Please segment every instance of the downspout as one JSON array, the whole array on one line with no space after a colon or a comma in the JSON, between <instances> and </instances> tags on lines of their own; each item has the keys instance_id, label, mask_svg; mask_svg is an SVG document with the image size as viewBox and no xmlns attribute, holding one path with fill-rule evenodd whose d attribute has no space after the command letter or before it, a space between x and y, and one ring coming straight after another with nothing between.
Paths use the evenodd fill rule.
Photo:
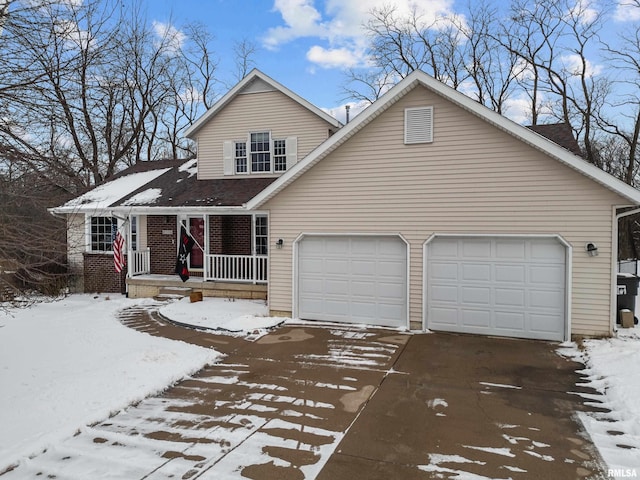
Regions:
<instances>
[{"instance_id":1,"label":"downspout","mask_svg":"<svg viewBox=\"0 0 640 480\"><path fill-rule=\"evenodd\" d=\"M616 332L617 324L617 310L616 306L617 300L617 284L618 246L619 224L619 219L636 214L640 214L640 206L620 213L615 213L612 229L612 250L611 295L610 329L612 333ZM617 210L615 206L613 210Z\"/></svg>"}]
</instances>

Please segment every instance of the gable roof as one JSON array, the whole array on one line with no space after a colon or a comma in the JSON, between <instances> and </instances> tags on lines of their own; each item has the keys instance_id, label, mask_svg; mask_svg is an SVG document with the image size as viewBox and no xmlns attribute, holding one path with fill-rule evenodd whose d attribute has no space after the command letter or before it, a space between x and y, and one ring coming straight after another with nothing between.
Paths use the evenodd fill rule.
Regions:
<instances>
[{"instance_id":1,"label":"gable roof","mask_svg":"<svg viewBox=\"0 0 640 480\"><path fill-rule=\"evenodd\" d=\"M293 92L257 69L253 69L252 71L215 103L212 107L187 129L185 133L186 137L193 139L197 132L214 116L226 106L238 95L242 93L253 93L263 91L271 91L275 90L279 91L333 126L337 129L343 126L338 120Z\"/></svg>"},{"instance_id":2,"label":"gable roof","mask_svg":"<svg viewBox=\"0 0 640 480\"><path fill-rule=\"evenodd\" d=\"M169 160L141 162L121 172L110 180L84 194L69 201L61 206L50 209L53 213L93 213L101 211L122 211L126 213L134 211L150 213L160 211L164 213L176 208L200 209L204 207L210 209L237 209L274 181L276 178L254 178L248 177L223 179L197 180L197 160L192 160Z\"/></svg>"},{"instance_id":3,"label":"gable roof","mask_svg":"<svg viewBox=\"0 0 640 480\"><path fill-rule=\"evenodd\" d=\"M631 204L640 204L640 191L587 162L570 151L528 128L514 122L437 80L418 69L402 80L335 134L286 172L268 187L246 203L246 208L251 209L258 208L276 195L384 112L410 91L420 85L523 142L533 147L627 199Z\"/></svg>"}]
</instances>

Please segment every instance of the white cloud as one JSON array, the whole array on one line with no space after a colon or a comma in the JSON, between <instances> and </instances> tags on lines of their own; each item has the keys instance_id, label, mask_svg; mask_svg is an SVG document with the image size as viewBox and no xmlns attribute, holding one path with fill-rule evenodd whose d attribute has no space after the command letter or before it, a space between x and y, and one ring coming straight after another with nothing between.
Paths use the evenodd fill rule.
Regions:
<instances>
[{"instance_id":1,"label":"white cloud","mask_svg":"<svg viewBox=\"0 0 640 480\"><path fill-rule=\"evenodd\" d=\"M416 8L423 16L424 22L431 24L436 18L453 14L453 0L326 0L322 2L318 0L275 0L273 10L280 13L284 24L268 30L263 40L264 46L270 49L275 49L281 45L302 38L315 38L319 40L308 52L306 58L324 68L354 66L356 58L361 63L367 60L362 56L366 42L366 32L364 26L370 18L370 13L373 8L394 7L397 16L406 16ZM323 46L320 41L327 42Z\"/></svg>"},{"instance_id":2,"label":"white cloud","mask_svg":"<svg viewBox=\"0 0 640 480\"><path fill-rule=\"evenodd\" d=\"M324 68L337 68L354 67L362 60L356 55L354 51L347 48L326 49L317 45L310 48L306 56L309 61Z\"/></svg>"},{"instance_id":3,"label":"white cloud","mask_svg":"<svg viewBox=\"0 0 640 480\"><path fill-rule=\"evenodd\" d=\"M565 70L572 75L579 76L583 68L582 59L578 54L574 54L570 55L563 56L561 60L562 60L565 66ZM602 73L603 67L600 65L594 64L588 60L585 60L586 64L584 67L585 69L585 73L587 77L593 77L598 75Z\"/></svg>"},{"instance_id":4,"label":"white cloud","mask_svg":"<svg viewBox=\"0 0 640 480\"><path fill-rule=\"evenodd\" d=\"M165 53L170 54L178 52L182 47L186 39L186 35L174 26L168 23L153 21L152 24L154 31L158 38L157 44Z\"/></svg>"},{"instance_id":5,"label":"white cloud","mask_svg":"<svg viewBox=\"0 0 640 480\"><path fill-rule=\"evenodd\" d=\"M593 23L598 17L599 13L596 9L592 7L592 2L589 0L577 0L574 6L569 11L569 17L578 19L582 24L587 25Z\"/></svg>"},{"instance_id":6,"label":"white cloud","mask_svg":"<svg viewBox=\"0 0 640 480\"><path fill-rule=\"evenodd\" d=\"M350 120L353 120L356 116L367 108L371 103L364 101L358 102L350 102L340 106L332 108L323 108L321 109L344 124L346 124L346 106L349 105L349 114Z\"/></svg>"},{"instance_id":7,"label":"white cloud","mask_svg":"<svg viewBox=\"0 0 640 480\"><path fill-rule=\"evenodd\" d=\"M618 21L625 22L629 22L636 21L640 20L640 4L634 0L619 0L617 4L616 9L614 15L614 19Z\"/></svg>"}]
</instances>

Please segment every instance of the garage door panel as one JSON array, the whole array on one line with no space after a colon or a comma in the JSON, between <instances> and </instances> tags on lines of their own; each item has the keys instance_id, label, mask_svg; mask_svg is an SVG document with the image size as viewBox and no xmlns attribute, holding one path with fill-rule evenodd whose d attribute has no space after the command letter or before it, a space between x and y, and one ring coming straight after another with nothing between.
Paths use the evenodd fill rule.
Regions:
<instances>
[{"instance_id":1,"label":"garage door panel","mask_svg":"<svg viewBox=\"0 0 640 480\"><path fill-rule=\"evenodd\" d=\"M369 260L351 260L350 264L342 260L343 265L345 265L345 271L341 273L349 272L354 275L365 275L370 276L376 274L377 267L376 262Z\"/></svg>"},{"instance_id":2,"label":"garage door panel","mask_svg":"<svg viewBox=\"0 0 640 480\"><path fill-rule=\"evenodd\" d=\"M298 249L297 275L298 279L297 312L299 317L305 319L364 323L391 326L407 326L407 246L398 236L306 236L299 242ZM318 264L317 259L323 260Z\"/></svg>"},{"instance_id":3,"label":"garage door panel","mask_svg":"<svg viewBox=\"0 0 640 480\"><path fill-rule=\"evenodd\" d=\"M491 289L488 287L461 287L462 297L462 301L464 304L489 305L491 304Z\"/></svg>"},{"instance_id":4,"label":"garage door panel","mask_svg":"<svg viewBox=\"0 0 640 480\"><path fill-rule=\"evenodd\" d=\"M432 300L439 303L444 302L457 304L458 300L458 287L449 285L434 285L430 292Z\"/></svg>"},{"instance_id":5,"label":"garage door panel","mask_svg":"<svg viewBox=\"0 0 640 480\"><path fill-rule=\"evenodd\" d=\"M427 325L428 329L554 340L564 340L566 316L566 248L554 238L510 238L490 237L481 239L468 237L440 237L434 239L428 244L426 252L426 273L425 296Z\"/></svg>"},{"instance_id":6,"label":"garage door panel","mask_svg":"<svg viewBox=\"0 0 640 480\"><path fill-rule=\"evenodd\" d=\"M546 333L559 334L563 332L558 331L558 325L561 319L561 317L557 315L550 315L536 314L534 313L529 316L530 322L530 329L535 332L542 333Z\"/></svg>"},{"instance_id":7,"label":"garage door panel","mask_svg":"<svg viewBox=\"0 0 640 480\"><path fill-rule=\"evenodd\" d=\"M526 317L524 313L494 311L494 326L498 329L504 331L515 332L513 331L524 332L525 330L525 319Z\"/></svg>"},{"instance_id":8,"label":"garage door panel","mask_svg":"<svg viewBox=\"0 0 640 480\"><path fill-rule=\"evenodd\" d=\"M495 278L496 282L504 282L512 284L516 283L520 284L526 282L526 268L522 265L495 264Z\"/></svg>"},{"instance_id":9,"label":"garage door panel","mask_svg":"<svg viewBox=\"0 0 640 480\"><path fill-rule=\"evenodd\" d=\"M475 280L489 282L491 281L491 265L485 263L483 264L462 264L462 280Z\"/></svg>"},{"instance_id":10,"label":"garage door panel","mask_svg":"<svg viewBox=\"0 0 640 480\"><path fill-rule=\"evenodd\" d=\"M556 290L539 290L533 289L529 291L529 303L530 307L535 308L550 309L554 309L554 305L557 305L563 301L562 296L563 292Z\"/></svg>"},{"instance_id":11,"label":"garage door panel","mask_svg":"<svg viewBox=\"0 0 640 480\"><path fill-rule=\"evenodd\" d=\"M563 278L564 270L563 266L557 265L542 265L538 266L534 265L529 268L530 274L530 283L534 284L551 285L558 287L563 285Z\"/></svg>"},{"instance_id":12,"label":"garage door panel","mask_svg":"<svg viewBox=\"0 0 640 480\"><path fill-rule=\"evenodd\" d=\"M433 262L430 267L429 272L431 278L438 280L457 280L458 276L458 267L457 263L443 262Z\"/></svg>"},{"instance_id":13,"label":"garage door panel","mask_svg":"<svg viewBox=\"0 0 640 480\"><path fill-rule=\"evenodd\" d=\"M431 258L435 259L444 258L458 258L458 243L454 241L455 242L439 242L435 243L430 246L430 254Z\"/></svg>"},{"instance_id":14,"label":"garage door panel","mask_svg":"<svg viewBox=\"0 0 640 480\"><path fill-rule=\"evenodd\" d=\"M464 258L484 258L482 259L490 258L492 249L491 246L491 241L479 240L470 240L464 242L462 250Z\"/></svg>"},{"instance_id":15,"label":"garage door panel","mask_svg":"<svg viewBox=\"0 0 640 480\"><path fill-rule=\"evenodd\" d=\"M526 245L519 241L496 241L495 248L495 258L500 259L512 259L521 260L525 258L526 252Z\"/></svg>"},{"instance_id":16,"label":"garage door panel","mask_svg":"<svg viewBox=\"0 0 640 480\"><path fill-rule=\"evenodd\" d=\"M551 260L560 263L560 262L564 263L565 251L564 247L559 244L539 243L535 243L531 245L531 260Z\"/></svg>"},{"instance_id":17,"label":"garage door panel","mask_svg":"<svg viewBox=\"0 0 640 480\"><path fill-rule=\"evenodd\" d=\"M348 290L349 286L348 282L343 280L331 279L325 279L324 284L320 284L320 289L316 289L315 291L321 291L323 285L325 291L330 294L335 295L345 295ZM314 286L318 286L317 282Z\"/></svg>"},{"instance_id":18,"label":"garage door panel","mask_svg":"<svg viewBox=\"0 0 640 480\"><path fill-rule=\"evenodd\" d=\"M463 308L461 309L462 319L462 326L465 327L480 328L478 327L486 328L490 327L491 323L491 312L488 310L484 310Z\"/></svg>"},{"instance_id":19,"label":"garage door panel","mask_svg":"<svg viewBox=\"0 0 640 480\"><path fill-rule=\"evenodd\" d=\"M388 278L396 278L400 280L404 283L406 276L406 263L400 263L396 261L380 260L378 263L378 274Z\"/></svg>"},{"instance_id":20,"label":"garage door panel","mask_svg":"<svg viewBox=\"0 0 640 480\"><path fill-rule=\"evenodd\" d=\"M322 291L323 287L324 280L321 278L306 278L300 282L300 291L306 295L311 294Z\"/></svg>"},{"instance_id":21,"label":"garage door panel","mask_svg":"<svg viewBox=\"0 0 640 480\"><path fill-rule=\"evenodd\" d=\"M457 307L450 308L442 307L433 307L432 311L434 318L437 318L437 325L435 321L431 328L438 329L435 327L442 327L447 326L452 328L459 326L459 313ZM449 331L455 331L454 329Z\"/></svg>"},{"instance_id":22,"label":"garage door panel","mask_svg":"<svg viewBox=\"0 0 640 480\"><path fill-rule=\"evenodd\" d=\"M405 288L405 283L390 283L378 282L372 291L375 292L375 297L387 301L394 299L401 298L404 296Z\"/></svg>"},{"instance_id":23,"label":"garage door panel","mask_svg":"<svg viewBox=\"0 0 640 480\"><path fill-rule=\"evenodd\" d=\"M526 296L526 291L523 289L501 288L495 288L495 299L494 304L498 307L505 306L509 306L522 308L526 308L525 300Z\"/></svg>"}]
</instances>

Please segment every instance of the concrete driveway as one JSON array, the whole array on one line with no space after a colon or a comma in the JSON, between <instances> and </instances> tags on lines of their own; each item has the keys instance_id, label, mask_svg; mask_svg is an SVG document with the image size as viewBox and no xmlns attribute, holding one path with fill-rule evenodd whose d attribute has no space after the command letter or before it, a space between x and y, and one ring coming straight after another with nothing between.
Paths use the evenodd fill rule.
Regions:
<instances>
[{"instance_id":1,"label":"concrete driveway","mask_svg":"<svg viewBox=\"0 0 640 480\"><path fill-rule=\"evenodd\" d=\"M211 479L246 478L259 480L318 479L539 478L604 478L602 462L575 415L585 409L576 385L581 380L576 372L581 366L555 354L556 345L551 343L444 334L409 335L391 330L338 326L296 325L283 327L259 339L244 340L185 329L164 323L147 307L125 311L122 322L141 331L216 348L227 355L221 363L206 368L157 397L149 398L101 423L85 428L73 437L2 476L2 480L18 478Z\"/></svg>"}]
</instances>

